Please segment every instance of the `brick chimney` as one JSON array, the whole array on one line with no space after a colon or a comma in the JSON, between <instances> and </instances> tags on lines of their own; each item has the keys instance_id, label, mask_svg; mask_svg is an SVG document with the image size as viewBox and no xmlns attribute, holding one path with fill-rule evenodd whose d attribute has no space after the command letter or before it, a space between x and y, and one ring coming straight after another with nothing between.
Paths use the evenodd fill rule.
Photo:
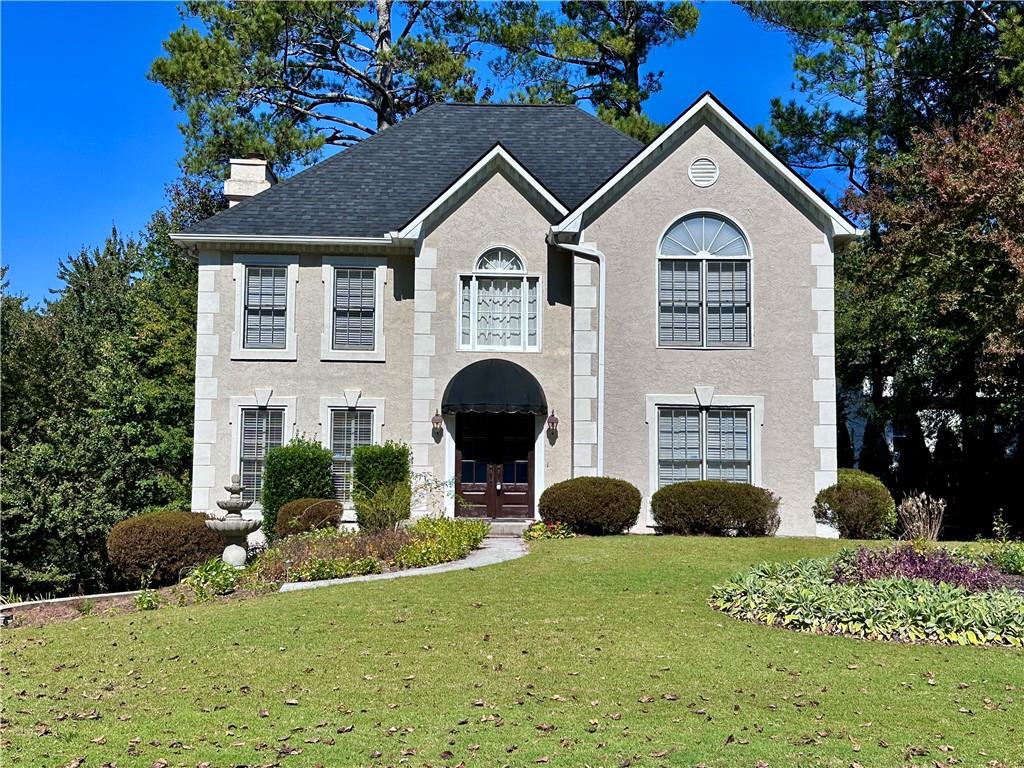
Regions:
<instances>
[{"instance_id":1,"label":"brick chimney","mask_svg":"<svg viewBox=\"0 0 1024 768\"><path fill-rule=\"evenodd\" d=\"M270 170L266 159L261 157L242 158L230 159L230 174L224 185L224 192L229 202L231 208L243 199L250 197L266 190L276 181Z\"/></svg>"}]
</instances>

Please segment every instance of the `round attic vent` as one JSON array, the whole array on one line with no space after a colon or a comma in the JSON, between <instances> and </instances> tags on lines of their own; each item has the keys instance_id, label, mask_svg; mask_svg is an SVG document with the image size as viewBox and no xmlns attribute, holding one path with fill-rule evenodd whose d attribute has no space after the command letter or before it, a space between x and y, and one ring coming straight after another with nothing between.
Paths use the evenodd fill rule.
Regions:
<instances>
[{"instance_id":1,"label":"round attic vent","mask_svg":"<svg viewBox=\"0 0 1024 768\"><path fill-rule=\"evenodd\" d=\"M715 183L719 176L719 170L717 165L712 159L705 157L701 157L694 160L689 167L689 178L697 187L708 187Z\"/></svg>"}]
</instances>

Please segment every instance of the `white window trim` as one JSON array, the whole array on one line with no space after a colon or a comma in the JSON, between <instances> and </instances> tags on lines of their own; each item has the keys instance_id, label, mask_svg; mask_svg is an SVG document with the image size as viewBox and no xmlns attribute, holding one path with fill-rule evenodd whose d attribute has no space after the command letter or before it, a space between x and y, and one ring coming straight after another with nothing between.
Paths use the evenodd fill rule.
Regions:
<instances>
[{"instance_id":1,"label":"white window trim","mask_svg":"<svg viewBox=\"0 0 1024 768\"><path fill-rule=\"evenodd\" d=\"M231 450L231 475L240 473L241 455L241 413L243 409L255 409L264 405L270 409L284 409L282 437L282 445L287 444L292 439L294 431L297 397L278 397L272 396L264 403L259 402L254 394L249 396L236 396L230 398L230 411L231 417L230 428L232 437ZM255 513L254 517L261 517L262 508L258 498L247 511Z\"/></svg>"},{"instance_id":2,"label":"white window trim","mask_svg":"<svg viewBox=\"0 0 1024 768\"><path fill-rule=\"evenodd\" d=\"M323 258L322 272L323 294L324 294L320 357L324 361L348 361L385 362L384 309L384 295L387 278L387 257L353 256L327 256ZM358 267L375 269L374 350L338 350L333 348L335 267Z\"/></svg>"},{"instance_id":3,"label":"white window trim","mask_svg":"<svg viewBox=\"0 0 1024 768\"><path fill-rule=\"evenodd\" d=\"M542 351L542 330L543 282L541 273L525 271L526 260L514 249L504 244L493 244L484 250L474 261L474 269L470 272L463 272L456 275L455 289L456 303L456 350L463 351L504 352L534 354ZM487 345L479 345L475 344L478 313L478 278L514 278L522 280L522 344L518 347ZM478 269L476 266L486 253L497 249L506 250L518 258L524 269L507 271ZM535 346L528 346L528 320L526 288L528 280L537 280L537 338ZM462 281L469 277L471 294L470 299L470 343L467 345L462 342L463 334L463 323L461 307L462 295Z\"/></svg>"},{"instance_id":4,"label":"white window trim","mask_svg":"<svg viewBox=\"0 0 1024 768\"><path fill-rule=\"evenodd\" d=\"M321 397L319 409L320 419L320 444L329 451L332 451L331 438L331 413L335 410L346 410L351 409L373 411L372 442L377 445L382 443L383 428L385 421L385 398L363 398L358 390L349 390L338 395ZM355 522L355 517L354 505L350 501L343 504L343 522Z\"/></svg>"},{"instance_id":5,"label":"white window trim","mask_svg":"<svg viewBox=\"0 0 1024 768\"><path fill-rule=\"evenodd\" d=\"M658 408L663 407L694 407L705 411L709 408L747 408L751 410L751 485L762 486L762 431L764 423L764 397L752 395L725 395L714 393L709 402L701 403L695 393L686 395L678 394L646 394L646 419L649 435L649 473L648 500L658 489ZM701 423L701 460L703 465L707 459L704 453L704 420L702 416Z\"/></svg>"},{"instance_id":6,"label":"white window trim","mask_svg":"<svg viewBox=\"0 0 1024 768\"><path fill-rule=\"evenodd\" d=\"M233 266L233 277L235 285L235 320L232 335L232 350L231 359L236 360L279 360L292 361L296 360L295 301L295 287L298 281L299 272L297 255L235 255ZM281 349L249 349L244 347L246 270L250 266L287 266L286 345Z\"/></svg>"},{"instance_id":7,"label":"white window trim","mask_svg":"<svg viewBox=\"0 0 1024 768\"><path fill-rule=\"evenodd\" d=\"M655 303L654 341L656 348L672 350L709 350L713 351L753 349L755 346L754 309L755 305L754 282L754 247L745 227L732 216L716 209L703 207L689 210L674 218L663 229L657 241L654 269ZM707 340L707 307L706 292L707 288L706 265L707 261L745 261L748 265L748 343L743 345L708 345ZM691 345L671 344L662 344L660 339L658 294L660 275L660 265L663 260L700 261L700 323L701 343ZM669 231L677 224L687 217L701 214L708 214L721 217L738 229L743 236L747 246L747 254L743 256L678 256L662 255L661 245Z\"/></svg>"}]
</instances>

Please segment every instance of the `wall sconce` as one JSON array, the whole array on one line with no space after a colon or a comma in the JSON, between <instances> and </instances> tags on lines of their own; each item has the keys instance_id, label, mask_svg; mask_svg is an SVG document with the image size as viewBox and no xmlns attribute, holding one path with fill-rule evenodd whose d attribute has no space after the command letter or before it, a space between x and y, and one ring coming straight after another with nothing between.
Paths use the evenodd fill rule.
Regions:
<instances>
[{"instance_id":1,"label":"wall sconce","mask_svg":"<svg viewBox=\"0 0 1024 768\"><path fill-rule=\"evenodd\" d=\"M431 419L432 431L434 436L437 437L442 433L443 419L438 410L436 410L434 415Z\"/></svg>"},{"instance_id":2,"label":"wall sconce","mask_svg":"<svg viewBox=\"0 0 1024 768\"><path fill-rule=\"evenodd\" d=\"M557 437L559 420L553 409L546 422L548 435L552 441Z\"/></svg>"}]
</instances>

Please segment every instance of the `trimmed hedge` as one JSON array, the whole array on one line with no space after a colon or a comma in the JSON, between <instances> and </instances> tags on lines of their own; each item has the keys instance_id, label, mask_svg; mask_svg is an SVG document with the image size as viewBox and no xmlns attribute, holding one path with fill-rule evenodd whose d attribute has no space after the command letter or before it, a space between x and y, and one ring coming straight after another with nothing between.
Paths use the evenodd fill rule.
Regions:
<instances>
[{"instance_id":1,"label":"trimmed hedge","mask_svg":"<svg viewBox=\"0 0 1024 768\"><path fill-rule=\"evenodd\" d=\"M734 483L718 480L705 480L677 483L662 488L652 495L651 508L655 521L663 533L687 535L740 536L768 536L775 534L780 522L778 508L780 500L772 491L748 484Z\"/></svg>"},{"instance_id":2,"label":"trimmed hedge","mask_svg":"<svg viewBox=\"0 0 1024 768\"><path fill-rule=\"evenodd\" d=\"M148 587L161 587L177 583L187 569L205 562L222 553L224 544L220 535L205 526L205 515L171 510L162 510L127 519L113 526L107 540L107 553L112 565L126 585L136 589L148 578Z\"/></svg>"},{"instance_id":3,"label":"trimmed hedge","mask_svg":"<svg viewBox=\"0 0 1024 768\"><path fill-rule=\"evenodd\" d=\"M642 496L639 490L628 481L607 477L578 477L551 485L541 495L539 506L540 517L546 522L563 523L576 533L591 535L609 535L620 534L635 524L639 515Z\"/></svg>"},{"instance_id":4,"label":"trimmed hedge","mask_svg":"<svg viewBox=\"0 0 1024 768\"><path fill-rule=\"evenodd\" d=\"M354 449L352 458L353 466L353 487L364 493L371 495L384 486L410 482L411 473L411 452L408 446L399 442L389 441L381 445L370 445L360 446Z\"/></svg>"},{"instance_id":5,"label":"trimmed hedge","mask_svg":"<svg viewBox=\"0 0 1024 768\"><path fill-rule=\"evenodd\" d=\"M876 477L860 470L846 468L838 470L838 482L820 491L817 495L814 506L814 514L817 521L838 528L841 538L867 539L882 538L894 529L897 521L894 500L885 485Z\"/></svg>"},{"instance_id":6,"label":"trimmed hedge","mask_svg":"<svg viewBox=\"0 0 1024 768\"><path fill-rule=\"evenodd\" d=\"M280 538L299 533L303 533L324 528L337 528L340 524L343 511L342 505L332 499L318 499L309 498L290 501L280 507L275 524L275 533Z\"/></svg>"},{"instance_id":7,"label":"trimmed hedge","mask_svg":"<svg viewBox=\"0 0 1024 768\"><path fill-rule=\"evenodd\" d=\"M291 501L310 498L323 499L332 497L334 493L331 472L333 458L331 451L316 442L299 437L292 440L286 445L270 449L266 456L261 497L262 509L262 530L269 540L276 533L276 520L281 507Z\"/></svg>"}]
</instances>

